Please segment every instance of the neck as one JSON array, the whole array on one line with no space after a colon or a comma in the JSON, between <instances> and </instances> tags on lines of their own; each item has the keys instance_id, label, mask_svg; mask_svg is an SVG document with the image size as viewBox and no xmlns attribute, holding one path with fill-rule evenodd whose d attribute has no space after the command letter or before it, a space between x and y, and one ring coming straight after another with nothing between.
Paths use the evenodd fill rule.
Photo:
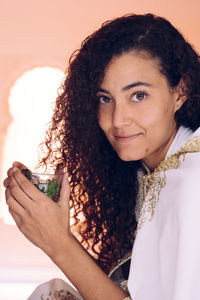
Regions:
<instances>
[{"instance_id":1,"label":"neck","mask_svg":"<svg viewBox=\"0 0 200 300\"><path fill-rule=\"evenodd\" d=\"M156 151L149 156L143 159L144 164L149 168L152 173L156 168L157 168L160 163L160 162L164 160L167 153L169 149L169 148L173 141L175 137L178 130L179 129L175 127L169 139Z\"/></svg>"}]
</instances>

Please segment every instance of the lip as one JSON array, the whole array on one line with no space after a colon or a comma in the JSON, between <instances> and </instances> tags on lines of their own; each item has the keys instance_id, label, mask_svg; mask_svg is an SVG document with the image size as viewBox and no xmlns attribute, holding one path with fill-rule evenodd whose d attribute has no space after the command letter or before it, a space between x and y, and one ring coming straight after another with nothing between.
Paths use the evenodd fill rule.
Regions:
<instances>
[{"instance_id":1,"label":"lip","mask_svg":"<svg viewBox=\"0 0 200 300\"><path fill-rule=\"evenodd\" d=\"M122 143L124 143L135 140L137 137L141 135L141 133L137 133L139 134L127 135L114 135L116 141Z\"/></svg>"}]
</instances>

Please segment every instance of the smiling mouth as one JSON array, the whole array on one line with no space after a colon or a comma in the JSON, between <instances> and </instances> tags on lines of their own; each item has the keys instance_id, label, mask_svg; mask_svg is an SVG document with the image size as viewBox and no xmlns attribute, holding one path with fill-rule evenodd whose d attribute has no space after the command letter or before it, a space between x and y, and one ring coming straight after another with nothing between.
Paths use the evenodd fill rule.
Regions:
<instances>
[{"instance_id":1,"label":"smiling mouth","mask_svg":"<svg viewBox=\"0 0 200 300\"><path fill-rule=\"evenodd\" d=\"M114 136L116 141L122 143L124 143L135 140L135 139L141 135L141 133L137 133L139 134L129 135L122 135L118 136L116 135Z\"/></svg>"}]
</instances>

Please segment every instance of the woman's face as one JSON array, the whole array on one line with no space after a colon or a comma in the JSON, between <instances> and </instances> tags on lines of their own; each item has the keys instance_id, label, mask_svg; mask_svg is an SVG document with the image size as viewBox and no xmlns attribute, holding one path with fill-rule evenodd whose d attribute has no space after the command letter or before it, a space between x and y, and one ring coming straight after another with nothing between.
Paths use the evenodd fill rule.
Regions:
<instances>
[{"instance_id":1,"label":"woman's face","mask_svg":"<svg viewBox=\"0 0 200 300\"><path fill-rule=\"evenodd\" d=\"M172 141L177 131L176 124L174 117L175 112L182 106L182 99L179 95L178 88L174 89L170 88L164 75L160 72L158 59L151 58L147 53L132 51L113 58L106 68L104 78L101 84L97 95L99 99L98 118L99 125L104 132L108 140L121 159L125 161L143 160L149 168L154 169L163 160Z\"/></svg>"}]
</instances>

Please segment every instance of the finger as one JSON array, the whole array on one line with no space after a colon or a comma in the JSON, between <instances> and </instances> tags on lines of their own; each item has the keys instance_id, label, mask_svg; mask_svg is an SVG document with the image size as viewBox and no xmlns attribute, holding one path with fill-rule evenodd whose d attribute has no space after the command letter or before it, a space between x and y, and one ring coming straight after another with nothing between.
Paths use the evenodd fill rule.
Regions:
<instances>
[{"instance_id":1,"label":"finger","mask_svg":"<svg viewBox=\"0 0 200 300\"><path fill-rule=\"evenodd\" d=\"M62 184L60 195L60 197L58 203L61 206L69 209L70 190L70 187L68 179L68 175L66 172L64 175L63 173Z\"/></svg>"},{"instance_id":2,"label":"finger","mask_svg":"<svg viewBox=\"0 0 200 300\"><path fill-rule=\"evenodd\" d=\"M24 209L20 204L12 195L9 190L10 189L6 189L5 194L6 202L9 208L9 212L11 209L16 214L20 215L24 214Z\"/></svg>"},{"instance_id":3,"label":"finger","mask_svg":"<svg viewBox=\"0 0 200 300\"><path fill-rule=\"evenodd\" d=\"M29 208L30 202L30 199L34 201L33 202L39 203L41 201L50 201L49 197L44 194L43 192L39 191L37 187L26 178L18 168L14 167L12 173L13 171L13 175L11 176L13 180L12 182L13 184L13 188L17 189L14 191L19 194L18 195L14 196L25 208ZM22 195L22 193L24 193L24 197L20 198ZM29 200L27 203L26 199L28 199ZM9 186L11 183L10 181Z\"/></svg>"},{"instance_id":4,"label":"finger","mask_svg":"<svg viewBox=\"0 0 200 300\"><path fill-rule=\"evenodd\" d=\"M8 177L12 172L13 167L16 167L21 170L26 169L27 169L27 167L21 163L16 161L16 162L13 163L12 167L8 169L7 173Z\"/></svg>"},{"instance_id":5,"label":"finger","mask_svg":"<svg viewBox=\"0 0 200 300\"><path fill-rule=\"evenodd\" d=\"M21 177L24 179L19 180L19 176L21 172L18 170L9 176L9 184L8 182L9 187L9 191L13 198L21 204L24 208L28 208L29 206L34 200L35 199L31 197L30 189L31 191L33 187L34 188L37 190L33 185L26 177L21 174ZM28 185L28 189L27 187Z\"/></svg>"},{"instance_id":6,"label":"finger","mask_svg":"<svg viewBox=\"0 0 200 300\"><path fill-rule=\"evenodd\" d=\"M12 209L9 209L9 213L10 213L18 228L20 228L21 223L21 219L19 215L15 213Z\"/></svg>"},{"instance_id":7,"label":"finger","mask_svg":"<svg viewBox=\"0 0 200 300\"><path fill-rule=\"evenodd\" d=\"M7 174L9 177L11 175L13 167L12 167L8 169Z\"/></svg>"},{"instance_id":8,"label":"finger","mask_svg":"<svg viewBox=\"0 0 200 300\"><path fill-rule=\"evenodd\" d=\"M16 160L13 164L13 167L16 167L20 169L20 170L27 169L27 167L23 164L17 161Z\"/></svg>"},{"instance_id":9,"label":"finger","mask_svg":"<svg viewBox=\"0 0 200 300\"><path fill-rule=\"evenodd\" d=\"M9 178L7 177L3 182L4 187L7 188L9 185Z\"/></svg>"}]
</instances>

